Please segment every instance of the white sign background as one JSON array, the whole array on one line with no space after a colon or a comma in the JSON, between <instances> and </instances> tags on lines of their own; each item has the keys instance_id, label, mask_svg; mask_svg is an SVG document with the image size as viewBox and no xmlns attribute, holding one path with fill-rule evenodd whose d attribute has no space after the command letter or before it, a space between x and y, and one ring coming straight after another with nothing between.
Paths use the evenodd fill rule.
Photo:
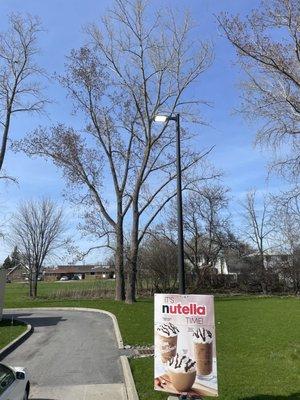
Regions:
<instances>
[{"instance_id":1,"label":"white sign background","mask_svg":"<svg viewBox=\"0 0 300 400\"><path fill-rule=\"evenodd\" d=\"M214 396L218 396L217 373L216 348L215 331L214 304L214 298L210 295L190 295L168 294L155 294L154 324L155 336L155 355L154 360L155 362L154 375L155 380L154 385L155 390L163 391L178 394L182 394L167 384L160 384L165 379L168 383L168 375L167 366L162 363L159 347L159 338L157 333L157 329L159 325L171 322L174 325L179 329L177 341L177 353L185 354L194 359L193 331L199 328L205 328L212 332L213 336L213 371L209 378L197 376L195 383L192 388L198 395Z\"/></svg>"}]
</instances>

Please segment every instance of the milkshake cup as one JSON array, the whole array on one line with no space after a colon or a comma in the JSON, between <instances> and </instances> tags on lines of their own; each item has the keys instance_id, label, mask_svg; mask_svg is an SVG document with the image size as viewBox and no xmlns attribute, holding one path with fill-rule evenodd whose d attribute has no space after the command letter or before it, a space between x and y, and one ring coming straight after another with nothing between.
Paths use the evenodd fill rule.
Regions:
<instances>
[{"instance_id":1,"label":"milkshake cup","mask_svg":"<svg viewBox=\"0 0 300 400\"><path fill-rule=\"evenodd\" d=\"M211 378L213 363L213 338L212 333L208 330L204 328L200 328L193 333L194 352L194 356L196 361L196 365L197 375L200 379L209 379Z\"/></svg>"},{"instance_id":2,"label":"milkshake cup","mask_svg":"<svg viewBox=\"0 0 300 400\"><path fill-rule=\"evenodd\" d=\"M180 355L177 353L175 354L177 355L168 362L167 370L170 380L174 387L178 392L186 392L190 391L195 381L196 375L196 370L195 366L196 362L194 361L186 355Z\"/></svg>"},{"instance_id":3,"label":"milkshake cup","mask_svg":"<svg viewBox=\"0 0 300 400\"><path fill-rule=\"evenodd\" d=\"M177 327L171 323L166 323L168 324L163 324L158 326L156 330L156 334L158 350L160 354L162 363L166 364L165 363L175 357L177 350L177 336L179 332Z\"/></svg>"}]
</instances>

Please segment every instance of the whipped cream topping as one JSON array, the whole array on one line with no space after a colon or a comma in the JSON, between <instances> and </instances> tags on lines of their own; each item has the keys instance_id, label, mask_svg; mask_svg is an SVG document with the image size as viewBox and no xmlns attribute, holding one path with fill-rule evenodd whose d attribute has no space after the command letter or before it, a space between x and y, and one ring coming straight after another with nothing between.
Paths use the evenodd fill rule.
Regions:
<instances>
[{"instance_id":1,"label":"whipped cream topping","mask_svg":"<svg viewBox=\"0 0 300 400\"><path fill-rule=\"evenodd\" d=\"M192 373L196 371L196 361L193 360L186 355L181 355L177 353L176 352L176 356L169 361L168 364L168 369L170 372L179 373Z\"/></svg>"},{"instance_id":2,"label":"whipped cream topping","mask_svg":"<svg viewBox=\"0 0 300 400\"><path fill-rule=\"evenodd\" d=\"M193 332L193 339L194 343L201 343L205 344L212 343L213 341L213 337L212 332L205 328L199 328Z\"/></svg>"},{"instance_id":3,"label":"whipped cream topping","mask_svg":"<svg viewBox=\"0 0 300 400\"><path fill-rule=\"evenodd\" d=\"M162 336L168 337L172 337L177 336L177 335L179 332L178 328L176 326L169 322L169 323L162 324L157 327L156 331Z\"/></svg>"}]
</instances>

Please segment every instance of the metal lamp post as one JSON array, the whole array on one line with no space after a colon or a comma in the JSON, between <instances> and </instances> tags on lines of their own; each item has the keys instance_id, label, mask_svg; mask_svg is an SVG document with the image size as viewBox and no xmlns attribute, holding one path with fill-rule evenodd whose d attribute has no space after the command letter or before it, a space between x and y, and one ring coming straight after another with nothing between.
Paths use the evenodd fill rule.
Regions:
<instances>
[{"instance_id":1,"label":"metal lamp post","mask_svg":"<svg viewBox=\"0 0 300 400\"><path fill-rule=\"evenodd\" d=\"M168 116L158 115L153 119L157 122L162 122L175 121L176 125L176 158L177 180L177 216L178 238L178 266L179 288L179 294L185 294L185 278L184 255L184 250L183 227L182 200L182 182L181 157L180 129L180 114L178 113L174 116Z\"/></svg>"}]
</instances>

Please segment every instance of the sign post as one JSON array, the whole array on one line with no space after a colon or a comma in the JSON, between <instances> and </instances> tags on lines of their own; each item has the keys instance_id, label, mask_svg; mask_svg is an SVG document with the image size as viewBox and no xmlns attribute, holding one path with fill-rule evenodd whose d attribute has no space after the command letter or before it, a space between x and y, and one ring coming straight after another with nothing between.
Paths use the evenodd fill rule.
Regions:
<instances>
[{"instance_id":1,"label":"sign post","mask_svg":"<svg viewBox=\"0 0 300 400\"><path fill-rule=\"evenodd\" d=\"M203 396L218 396L215 329L214 310L214 296L206 295L155 294L155 344L154 389L179 396L181 400L190 398L199 399Z\"/></svg>"}]
</instances>

